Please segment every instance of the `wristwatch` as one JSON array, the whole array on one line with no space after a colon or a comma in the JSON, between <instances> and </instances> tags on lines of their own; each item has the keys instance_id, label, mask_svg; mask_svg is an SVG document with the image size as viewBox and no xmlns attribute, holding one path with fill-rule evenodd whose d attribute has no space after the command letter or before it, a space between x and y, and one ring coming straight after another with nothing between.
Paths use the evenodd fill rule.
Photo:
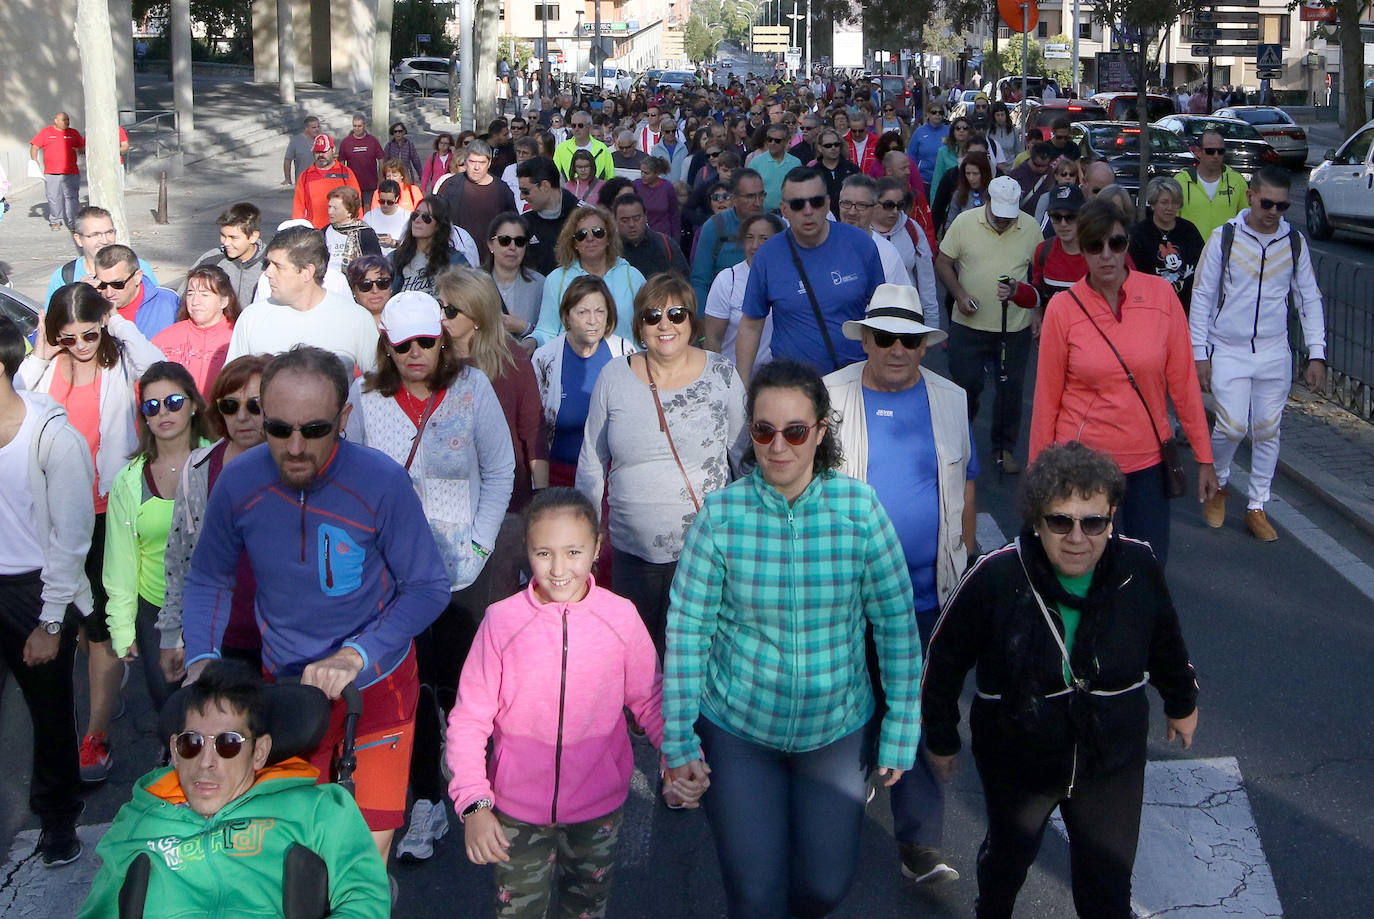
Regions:
<instances>
[{"instance_id":1,"label":"wristwatch","mask_svg":"<svg viewBox=\"0 0 1374 919\"><path fill-rule=\"evenodd\" d=\"M61 633L63 624L61 620L40 620L39 625L47 634L56 636Z\"/></svg>"},{"instance_id":2,"label":"wristwatch","mask_svg":"<svg viewBox=\"0 0 1374 919\"><path fill-rule=\"evenodd\" d=\"M480 810L492 808L493 804L492 800L488 798L483 798L474 802L462 811L460 816L465 819Z\"/></svg>"}]
</instances>

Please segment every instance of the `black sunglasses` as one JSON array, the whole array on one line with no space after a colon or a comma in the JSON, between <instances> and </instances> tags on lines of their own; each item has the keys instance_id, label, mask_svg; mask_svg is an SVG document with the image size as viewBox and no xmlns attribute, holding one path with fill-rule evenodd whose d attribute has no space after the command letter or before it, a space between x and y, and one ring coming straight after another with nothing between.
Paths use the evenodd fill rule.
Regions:
<instances>
[{"instance_id":1,"label":"black sunglasses","mask_svg":"<svg viewBox=\"0 0 1374 919\"><path fill-rule=\"evenodd\" d=\"M412 349L412 345L417 345L423 350L429 350L433 349L438 339L431 336L420 336L398 344L392 344L391 346L394 352L401 355L409 354Z\"/></svg>"},{"instance_id":2,"label":"black sunglasses","mask_svg":"<svg viewBox=\"0 0 1374 919\"><path fill-rule=\"evenodd\" d=\"M512 243L519 248L524 248L528 242L528 236L522 235L513 236L505 234L491 237L499 246L504 247L510 246Z\"/></svg>"},{"instance_id":3,"label":"black sunglasses","mask_svg":"<svg viewBox=\"0 0 1374 919\"><path fill-rule=\"evenodd\" d=\"M659 308L642 311L639 318L642 325L655 326L659 325L664 315L664 310ZM676 325L680 325L688 321L690 314L687 308L682 306L669 307L666 312L670 322Z\"/></svg>"},{"instance_id":4,"label":"black sunglasses","mask_svg":"<svg viewBox=\"0 0 1374 919\"><path fill-rule=\"evenodd\" d=\"M451 320L455 319L461 312L457 307L450 305L442 303L440 303L441 310L445 318Z\"/></svg>"},{"instance_id":5,"label":"black sunglasses","mask_svg":"<svg viewBox=\"0 0 1374 919\"><path fill-rule=\"evenodd\" d=\"M187 730L175 736L174 743L177 754L181 759L188 760L196 759L207 746L207 741L214 746L217 755L223 759L232 759L238 756L248 742L248 738L237 732L224 732L208 737L197 732Z\"/></svg>"},{"instance_id":6,"label":"black sunglasses","mask_svg":"<svg viewBox=\"0 0 1374 919\"><path fill-rule=\"evenodd\" d=\"M1098 241L1092 244L1079 243L1083 253L1097 255L1103 251L1104 245L1113 253L1119 254L1126 251L1129 243L1128 237L1123 234L1117 234L1104 241Z\"/></svg>"},{"instance_id":7,"label":"black sunglasses","mask_svg":"<svg viewBox=\"0 0 1374 919\"><path fill-rule=\"evenodd\" d=\"M752 440L757 444L764 446L771 444L776 435L780 433L788 444L798 447L806 441L812 429L821 425L820 421L809 425L798 423L788 425L780 429L766 422L756 421L750 424L749 432Z\"/></svg>"},{"instance_id":8,"label":"black sunglasses","mask_svg":"<svg viewBox=\"0 0 1374 919\"><path fill-rule=\"evenodd\" d=\"M790 210L794 212L801 212L808 204L814 209L823 209L827 200L827 195L819 195L802 198L790 198L785 202Z\"/></svg>"},{"instance_id":9,"label":"black sunglasses","mask_svg":"<svg viewBox=\"0 0 1374 919\"><path fill-rule=\"evenodd\" d=\"M101 328L94 328L81 333L80 340L86 343L93 343L99 340L103 334ZM77 342L79 337L72 335L60 335L57 340L57 344L63 347L73 347Z\"/></svg>"},{"instance_id":10,"label":"black sunglasses","mask_svg":"<svg viewBox=\"0 0 1374 919\"><path fill-rule=\"evenodd\" d=\"M241 407L245 408L251 416L261 414L261 407L260 398L255 396L241 402L238 398L225 397L218 400L215 405L222 416L235 416Z\"/></svg>"},{"instance_id":11,"label":"black sunglasses","mask_svg":"<svg viewBox=\"0 0 1374 919\"><path fill-rule=\"evenodd\" d=\"M786 142L787 138L783 137L768 137L767 142L771 144L781 144Z\"/></svg>"},{"instance_id":12,"label":"black sunglasses","mask_svg":"<svg viewBox=\"0 0 1374 919\"><path fill-rule=\"evenodd\" d=\"M101 281L96 284L97 289L102 291L108 288L112 288L116 290L123 290L126 286L140 270L136 268L129 276L122 280L116 281Z\"/></svg>"},{"instance_id":13,"label":"black sunglasses","mask_svg":"<svg viewBox=\"0 0 1374 919\"><path fill-rule=\"evenodd\" d=\"M1224 155L1225 151L1224 147L1216 148L1218 147L1205 147L1201 150L1206 154L1218 156Z\"/></svg>"},{"instance_id":14,"label":"black sunglasses","mask_svg":"<svg viewBox=\"0 0 1374 919\"><path fill-rule=\"evenodd\" d=\"M1042 519L1049 531L1054 534L1062 536L1070 534L1077 522L1085 536L1098 536L1105 532L1111 521L1111 516L1091 515L1083 517L1076 517L1066 514L1042 514Z\"/></svg>"},{"instance_id":15,"label":"black sunglasses","mask_svg":"<svg viewBox=\"0 0 1374 919\"><path fill-rule=\"evenodd\" d=\"M1050 213L1050 220L1055 223L1075 221L1077 216L1075 213L1069 213L1059 212L1059 213Z\"/></svg>"},{"instance_id":16,"label":"black sunglasses","mask_svg":"<svg viewBox=\"0 0 1374 919\"><path fill-rule=\"evenodd\" d=\"M1277 202L1266 198L1260 198L1260 207L1264 210L1276 209L1279 213L1283 213L1287 211L1291 205L1290 201Z\"/></svg>"},{"instance_id":17,"label":"black sunglasses","mask_svg":"<svg viewBox=\"0 0 1374 919\"><path fill-rule=\"evenodd\" d=\"M282 420L263 417L263 429L266 435L273 438L282 440L290 438L293 433L299 431L302 437L308 440L318 439L328 436L334 429L339 416L337 412L333 419L310 421L300 425L292 425Z\"/></svg>"},{"instance_id":18,"label":"black sunglasses","mask_svg":"<svg viewBox=\"0 0 1374 919\"><path fill-rule=\"evenodd\" d=\"M374 288L381 289L389 289L393 282L394 278L390 276L382 276L376 279L363 279L357 282L356 286L359 291L367 293L372 292Z\"/></svg>"},{"instance_id":19,"label":"black sunglasses","mask_svg":"<svg viewBox=\"0 0 1374 919\"><path fill-rule=\"evenodd\" d=\"M147 399L141 402L140 411L146 417L153 417L159 414L164 406L169 413L180 412L187 402L189 398L182 394L174 393L161 400L157 399Z\"/></svg>"},{"instance_id":20,"label":"black sunglasses","mask_svg":"<svg viewBox=\"0 0 1374 919\"><path fill-rule=\"evenodd\" d=\"M886 349L890 348L899 341L906 350L915 350L919 348L925 339L925 333L913 333L897 334L881 330L870 329L874 343L879 349Z\"/></svg>"},{"instance_id":21,"label":"black sunglasses","mask_svg":"<svg viewBox=\"0 0 1374 919\"><path fill-rule=\"evenodd\" d=\"M881 200L877 203L885 210L893 210L901 208L902 204L902 201L885 200Z\"/></svg>"},{"instance_id":22,"label":"black sunglasses","mask_svg":"<svg viewBox=\"0 0 1374 919\"><path fill-rule=\"evenodd\" d=\"M398 199L394 198L386 199L378 197L378 201L379 205L388 206L393 205L398 203Z\"/></svg>"},{"instance_id":23,"label":"black sunglasses","mask_svg":"<svg viewBox=\"0 0 1374 919\"><path fill-rule=\"evenodd\" d=\"M597 226L597 227L578 229L573 235L575 241L580 242L585 241L589 235L597 239L603 239L606 235L606 231L604 227Z\"/></svg>"},{"instance_id":24,"label":"black sunglasses","mask_svg":"<svg viewBox=\"0 0 1374 919\"><path fill-rule=\"evenodd\" d=\"M838 142L832 142L828 143L823 143L819 145L821 148L826 149L836 148L842 145Z\"/></svg>"},{"instance_id":25,"label":"black sunglasses","mask_svg":"<svg viewBox=\"0 0 1374 919\"><path fill-rule=\"evenodd\" d=\"M435 222L435 219L433 215L429 213L418 213L418 212L412 215L412 222L417 219L426 224L430 224Z\"/></svg>"}]
</instances>

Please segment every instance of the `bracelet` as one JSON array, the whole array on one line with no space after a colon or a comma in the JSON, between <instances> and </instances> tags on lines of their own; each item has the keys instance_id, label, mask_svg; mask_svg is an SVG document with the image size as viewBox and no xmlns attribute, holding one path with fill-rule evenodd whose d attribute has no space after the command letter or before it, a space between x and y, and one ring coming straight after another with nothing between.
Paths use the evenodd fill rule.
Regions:
<instances>
[{"instance_id":1,"label":"bracelet","mask_svg":"<svg viewBox=\"0 0 1374 919\"><path fill-rule=\"evenodd\" d=\"M490 552L474 541L471 544L475 554L480 558L485 559L489 557Z\"/></svg>"}]
</instances>

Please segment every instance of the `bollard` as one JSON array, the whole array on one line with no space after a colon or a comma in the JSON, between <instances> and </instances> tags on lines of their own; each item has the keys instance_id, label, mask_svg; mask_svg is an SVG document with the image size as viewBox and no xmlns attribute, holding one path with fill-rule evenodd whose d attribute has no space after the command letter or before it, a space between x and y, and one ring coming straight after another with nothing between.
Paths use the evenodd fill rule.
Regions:
<instances>
[{"instance_id":1,"label":"bollard","mask_svg":"<svg viewBox=\"0 0 1374 919\"><path fill-rule=\"evenodd\" d=\"M164 169L160 174L159 183L157 213L154 221L161 226L169 223L168 210L167 185L167 174Z\"/></svg>"}]
</instances>

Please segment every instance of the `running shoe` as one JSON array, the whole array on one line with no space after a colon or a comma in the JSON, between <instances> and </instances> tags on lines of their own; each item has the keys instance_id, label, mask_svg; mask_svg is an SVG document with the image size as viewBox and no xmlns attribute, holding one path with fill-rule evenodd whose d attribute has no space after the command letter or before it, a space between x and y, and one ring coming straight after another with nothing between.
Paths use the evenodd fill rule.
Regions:
<instances>
[{"instance_id":1,"label":"running shoe","mask_svg":"<svg viewBox=\"0 0 1374 919\"><path fill-rule=\"evenodd\" d=\"M54 868L69 864L77 860L82 854L82 845L77 835L75 820L49 826L43 829L36 851L44 868Z\"/></svg>"},{"instance_id":2,"label":"running shoe","mask_svg":"<svg viewBox=\"0 0 1374 919\"><path fill-rule=\"evenodd\" d=\"M927 884L957 880L960 874L946 862L945 856L938 848L899 843L899 850L902 874L917 884Z\"/></svg>"},{"instance_id":3,"label":"running shoe","mask_svg":"<svg viewBox=\"0 0 1374 919\"><path fill-rule=\"evenodd\" d=\"M100 732L84 737L80 750L80 777L82 781L95 783L105 781L111 772L113 761L112 756L105 732Z\"/></svg>"},{"instance_id":4,"label":"running shoe","mask_svg":"<svg viewBox=\"0 0 1374 919\"><path fill-rule=\"evenodd\" d=\"M437 803L419 798L412 806L408 828L396 849L397 858L403 861L425 861L432 857L435 843L449 831L449 824L445 805L441 802Z\"/></svg>"}]
</instances>

